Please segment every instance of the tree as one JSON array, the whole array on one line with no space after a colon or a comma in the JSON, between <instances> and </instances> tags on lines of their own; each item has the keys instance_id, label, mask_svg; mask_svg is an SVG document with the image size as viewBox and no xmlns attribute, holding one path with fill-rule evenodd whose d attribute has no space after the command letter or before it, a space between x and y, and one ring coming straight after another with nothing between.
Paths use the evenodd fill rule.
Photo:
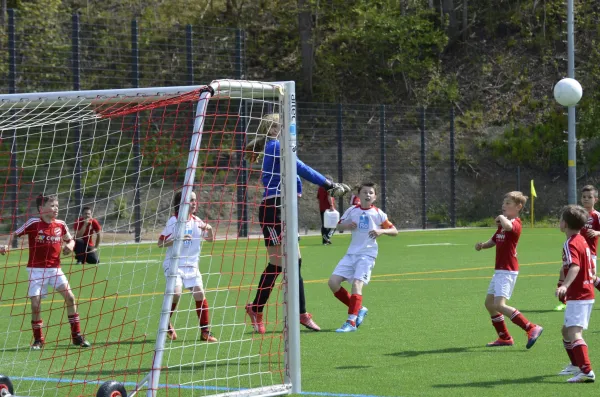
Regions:
<instances>
[{"instance_id":1,"label":"tree","mask_svg":"<svg viewBox=\"0 0 600 397\"><path fill-rule=\"evenodd\" d=\"M302 89L309 99L312 95L312 82L314 55L314 51L312 33L312 20L313 16L311 10L309 0L297 0L298 10L298 23L301 51L302 73Z\"/></svg>"}]
</instances>

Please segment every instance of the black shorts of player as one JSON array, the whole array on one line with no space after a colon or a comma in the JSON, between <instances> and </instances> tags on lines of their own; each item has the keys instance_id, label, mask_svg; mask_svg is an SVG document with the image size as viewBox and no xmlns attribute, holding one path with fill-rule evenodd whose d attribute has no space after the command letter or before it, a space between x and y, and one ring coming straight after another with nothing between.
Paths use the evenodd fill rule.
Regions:
<instances>
[{"instance_id":1,"label":"black shorts of player","mask_svg":"<svg viewBox=\"0 0 600 397\"><path fill-rule=\"evenodd\" d=\"M281 197L272 197L274 198L269 198L262 201L259 207L259 222L261 226L265 242L266 247L281 245L282 230L281 213Z\"/></svg>"},{"instance_id":2,"label":"black shorts of player","mask_svg":"<svg viewBox=\"0 0 600 397\"><path fill-rule=\"evenodd\" d=\"M88 263L89 264L98 264L99 260L96 252L88 252L91 248L89 247L84 239L78 238L80 239L75 239L75 245L74 250L76 259L78 263L84 264Z\"/></svg>"}]
</instances>

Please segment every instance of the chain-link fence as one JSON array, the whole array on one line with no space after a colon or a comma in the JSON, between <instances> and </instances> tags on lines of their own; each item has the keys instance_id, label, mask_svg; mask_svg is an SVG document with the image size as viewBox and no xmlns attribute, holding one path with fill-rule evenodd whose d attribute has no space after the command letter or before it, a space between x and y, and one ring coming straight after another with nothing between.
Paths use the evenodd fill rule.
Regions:
<instances>
[{"instance_id":1,"label":"chain-link fence","mask_svg":"<svg viewBox=\"0 0 600 397\"><path fill-rule=\"evenodd\" d=\"M353 186L364 181L377 183L378 204L400 228L423 228L460 226L498 213L502 195L508 191L518 189L528 192L529 180L541 177L517 164L494 164L493 160L479 159L474 166L469 160L469 153L479 150L477 142L455 130L454 108L403 107L377 104L347 104L300 102L298 110L300 158L322 173ZM244 56L244 31L237 29L212 28L201 26L155 26L135 20L100 24L77 14L64 18L59 25L42 37L15 12L9 11L7 24L0 41L0 89L7 93L43 91L108 89L118 88L206 84L214 79L225 78L239 79L245 77ZM305 230L319 229L320 223L315 187L306 182L300 210L300 227ZM538 193L546 194L565 189L546 184L538 187ZM551 213L555 210L549 201L537 207L540 214ZM10 153L12 143L6 140L0 144L1 153ZM0 161L8 182L11 167L9 161ZM349 206L347 198L337 205L341 211ZM243 221L248 219L248 212L241 210L237 214Z\"/></svg>"}]
</instances>

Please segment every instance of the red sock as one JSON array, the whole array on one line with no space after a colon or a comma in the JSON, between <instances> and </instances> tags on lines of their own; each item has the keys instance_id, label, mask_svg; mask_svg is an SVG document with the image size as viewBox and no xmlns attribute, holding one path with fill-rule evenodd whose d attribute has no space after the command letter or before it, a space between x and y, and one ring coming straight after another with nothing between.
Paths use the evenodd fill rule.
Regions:
<instances>
[{"instance_id":1,"label":"red sock","mask_svg":"<svg viewBox=\"0 0 600 397\"><path fill-rule=\"evenodd\" d=\"M80 335L81 334L80 325L80 320L79 316L76 312L74 315L69 315L68 317L71 329L71 333L72 337L75 337Z\"/></svg>"},{"instance_id":2,"label":"red sock","mask_svg":"<svg viewBox=\"0 0 600 397\"><path fill-rule=\"evenodd\" d=\"M575 356L573 351L573 347L571 343L563 340L563 344L568 355L571 363L572 365L577 366Z\"/></svg>"},{"instance_id":3,"label":"red sock","mask_svg":"<svg viewBox=\"0 0 600 397\"><path fill-rule=\"evenodd\" d=\"M34 340L39 340L44 341L43 330L42 331L43 326L43 322L42 320L39 320L35 321L31 321L34 338Z\"/></svg>"},{"instance_id":4,"label":"red sock","mask_svg":"<svg viewBox=\"0 0 600 397\"><path fill-rule=\"evenodd\" d=\"M170 314L170 318L171 318L173 314L177 307L177 304L179 303L173 302L172 302Z\"/></svg>"},{"instance_id":5,"label":"red sock","mask_svg":"<svg viewBox=\"0 0 600 397\"><path fill-rule=\"evenodd\" d=\"M491 317L492 324L494 327L499 337L500 338L506 340L510 339L511 337L507 329L506 325L504 321L504 317L501 313Z\"/></svg>"},{"instance_id":6,"label":"red sock","mask_svg":"<svg viewBox=\"0 0 600 397\"><path fill-rule=\"evenodd\" d=\"M348 307L348 320L352 325L356 325L356 320L358 313L358 312L362 306L362 295L354 294L352 294L350 298L350 303Z\"/></svg>"},{"instance_id":7,"label":"red sock","mask_svg":"<svg viewBox=\"0 0 600 397\"><path fill-rule=\"evenodd\" d=\"M196 312L198 316L200 322L200 326L203 327L207 327L209 324L209 307L208 303L206 299L202 300L204 301L197 301L195 302L196 306Z\"/></svg>"},{"instance_id":8,"label":"red sock","mask_svg":"<svg viewBox=\"0 0 600 397\"><path fill-rule=\"evenodd\" d=\"M587 345L583 339L577 339L572 344L573 348L573 352L577 365L581 370L585 374L589 373L592 369L588 354L588 349Z\"/></svg>"},{"instance_id":9,"label":"red sock","mask_svg":"<svg viewBox=\"0 0 600 397\"><path fill-rule=\"evenodd\" d=\"M345 305L348 307L350 306L351 298L351 297L347 290L343 287L341 287L338 291L334 293L334 296Z\"/></svg>"},{"instance_id":10,"label":"red sock","mask_svg":"<svg viewBox=\"0 0 600 397\"><path fill-rule=\"evenodd\" d=\"M534 324L532 324L517 310L515 310L511 316L511 321L516 325L520 327L527 332L532 326L533 328Z\"/></svg>"}]
</instances>

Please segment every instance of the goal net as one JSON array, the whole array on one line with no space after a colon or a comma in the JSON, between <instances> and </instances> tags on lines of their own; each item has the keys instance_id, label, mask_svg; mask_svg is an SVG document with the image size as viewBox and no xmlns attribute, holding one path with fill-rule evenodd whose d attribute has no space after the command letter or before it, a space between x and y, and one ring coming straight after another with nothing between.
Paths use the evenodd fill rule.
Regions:
<instances>
[{"instance_id":1,"label":"goal net","mask_svg":"<svg viewBox=\"0 0 600 397\"><path fill-rule=\"evenodd\" d=\"M294 84L217 80L209 86L0 95L0 245L5 245L12 233L21 230L25 235L8 241L10 249L0 260L0 393L22 396L143 396L276 395L299 391L299 343L296 265L288 267L264 310L265 334L255 333L244 308L254 297L259 279L268 261L257 213L262 197L261 166L245 162L246 143L267 131L277 113L282 125L283 245L284 261L297 262L297 235L288 236L285 230L297 230L295 184L295 157L295 113ZM75 238L75 224L86 208L102 229L78 225L85 247L88 232L92 243L85 250L96 253L98 261L62 252L61 266L76 302L81 332L91 347L73 345L73 308L55 278L42 276L42 287L34 292L27 267L31 242L44 237L42 231L32 237L29 219L41 217L35 200L40 194L58 196L59 213L56 219L63 220ZM176 309L178 266L187 259L181 249L186 244L200 244L198 266L205 297L198 296L197 275L192 271L193 286L184 285ZM195 207L195 216L211 226L216 241L210 241L209 230L203 228L199 239L185 227ZM45 338L41 350L32 349L35 327ZM38 320L32 321L32 295L41 298ZM175 215L171 237L163 235L166 224ZM160 246L171 239L174 244L169 248ZM162 269L166 257L170 267ZM173 202L178 192L182 200Z\"/></svg>"}]
</instances>

